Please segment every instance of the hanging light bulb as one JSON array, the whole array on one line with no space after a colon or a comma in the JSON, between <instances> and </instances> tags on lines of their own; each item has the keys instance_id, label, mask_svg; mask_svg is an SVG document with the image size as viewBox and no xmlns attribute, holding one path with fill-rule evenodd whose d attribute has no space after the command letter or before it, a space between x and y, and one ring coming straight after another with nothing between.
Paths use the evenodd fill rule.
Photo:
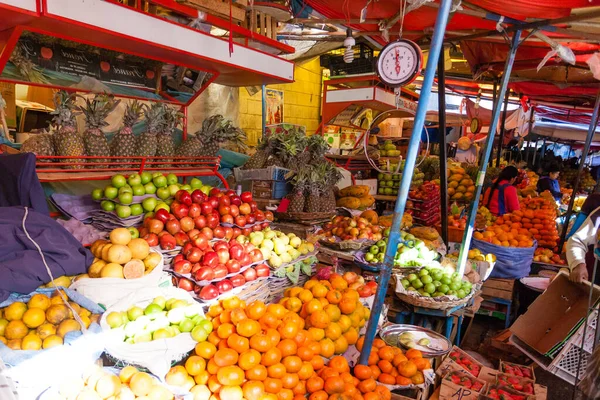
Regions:
<instances>
[{"instance_id":1,"label":"hanging light bulb","mask_svg":"<svg viewBox=\"0 0 600 400\"><path fill-rule=\"evenodd\" d=\"M347 36L344 41L343 44L346 49L345 48L343 59L345 63L352 63L352 62L354 58L354 54L353 47L356 43L355 39L352 36L352 31L349 27L347 30Z\"/></svg>"}]
</instances>

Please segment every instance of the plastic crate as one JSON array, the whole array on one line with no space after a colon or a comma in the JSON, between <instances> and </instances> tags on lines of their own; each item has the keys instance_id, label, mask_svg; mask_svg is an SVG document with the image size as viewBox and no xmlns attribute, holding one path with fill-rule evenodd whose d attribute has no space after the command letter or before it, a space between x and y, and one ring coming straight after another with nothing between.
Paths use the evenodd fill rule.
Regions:
<instances>
[{"instance_id":1,"label":"plastic crate","mask_svg":"<svg viewBox=\"0 0 600 400\"><path fill-rule=\"evenodd\" d=\"M292 189L292 185L284 181L262 180L250 180L242 183L242 189L245 191L250 191L255 199L280 199L286 196Z\"/></svg>"},{"instance_id":2,"label":"plastic crate","mask_svg":"<svg viewBox=\"0 0 600 400\"><path fill-rule=\"evenodd\" d=\"M291 170L276 166L271 166L266 168L261 169L243 170L239 168L234 168L234 174L236 181L240 184L245 181L252 180L264 180L281 181L285 181L285 175Z\"/></svg>"}]
</instances>

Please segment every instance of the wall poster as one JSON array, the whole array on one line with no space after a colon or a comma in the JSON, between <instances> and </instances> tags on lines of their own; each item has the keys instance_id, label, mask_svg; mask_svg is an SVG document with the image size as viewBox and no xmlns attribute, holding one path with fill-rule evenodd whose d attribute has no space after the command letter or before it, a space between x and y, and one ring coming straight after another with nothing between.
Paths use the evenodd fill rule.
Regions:
<instances>
[{"instance_id":1,"label":"wall poster","mask_svg":"<svg viewBox=\"0 0 600 400\"><path fill-rule=\"evenodd\" d=\"M284 120L284 95L283 91L272 89L266 89L266 110L267 114L266 119L266 125L281 124Z\"/></svg>"}]
</instances>

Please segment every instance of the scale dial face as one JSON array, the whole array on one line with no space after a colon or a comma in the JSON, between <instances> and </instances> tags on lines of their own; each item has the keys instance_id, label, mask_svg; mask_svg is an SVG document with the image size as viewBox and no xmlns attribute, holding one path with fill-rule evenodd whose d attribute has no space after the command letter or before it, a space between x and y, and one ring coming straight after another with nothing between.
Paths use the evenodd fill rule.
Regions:
<instances>
[{"instance_id":1,"label":"scale dial face","mask_svg":"<svg viewBox=\"0 0 600 400\"><path fill-rule=\"evenodd\" d=\"M471 133L476 134L480 132L481 128L481 124L479 119L477 118L473 118L470 123L470 129Z\"/></svg>"},{"instance_id":2,"label":"scale dial face","mask_svg":"<svg viewBox=\"0 0 600 400\"><path fill-rule=\"evenodd\" d=\"M415 80L421 69L422 63L422 53L419 47L414 42L405 39L401 39L390 43L383 48L380 53L377 62L377 72L381 80L389 86L397 87L409 84Z\"/></svg>"}]
</instances>

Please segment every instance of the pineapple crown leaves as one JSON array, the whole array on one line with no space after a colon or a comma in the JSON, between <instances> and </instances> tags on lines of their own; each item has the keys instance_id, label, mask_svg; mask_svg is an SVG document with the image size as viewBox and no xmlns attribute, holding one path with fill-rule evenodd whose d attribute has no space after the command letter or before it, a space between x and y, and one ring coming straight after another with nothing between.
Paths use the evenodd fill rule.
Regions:
<instances>
[{"instance_id":1,"label":"pineapple crown leaves","mask_svg":"<svg viewBox=\"0 0 600 400\"><path fill-rule=\"evenodd\" d=\"M293 186L295 191L302 192L309 186L309 182L311 175L311 168L302 168L295 172L293 176L290 180L290 182Z\"/></svg>"},{"instance_id":2,"label":"pineapple crown leaves","mask_svg":"<svg viewBox=\"0 0 600 400\"><path fill-rule=\"evenodd\" d=\"M109 125L106 121L107 116L117 107L121 100L115 100L113 95L102 93L104 94L97 94L93 99L77 96L85 99L85 106L77 106L76 109L84 114L86 119L86 125L92 129L97 129Z\"/></svg>"},{"instance_id":3,"label":"pineapple crown leaves","mask_svg":"<svg viewBox=\"0 0 600 400\"><path fill-rule=\"evenodd\" d=\"M167 106L162 103L153 103L150 105L144 104L144 114L146 119L147 125L147 131L151 133L159 133L165 128L166 120Z\"/></svg>"},{"instance_id":4,"label":"pineapple crown leaves","mask_svg":"<svg viewBox=\"0 0 600 400\"><path fill-rule=\"evenodd\" d=\"M57 128L69 127L74 129L76 126L76 122L75 117L82 113L77 110L75 102L77 96L74 92L70 94L62 90L55 93L53 100L56 109L50 113L54 116L52 120L52 125Z\"/></svg>"},{"instance_id":5,"label":"pineapple crown leaves","mask_svg":"<svg viewBox=\"0 0 600 400\"><path fill-rule=\"evenodd\" d=\"M311 136L307 139L308 152L309 151L313 159L317 159L323 157L331 147L329 145L322 135L315 134Z\"/></svg>"},{"instance_id":6,"label":"pineapple crown leaves","mask_svg":"<svg viewBox=\"0 0 600 400\"><path fill-rule=\"evenodd\" d=\"M206 145L212 143L216 143L218 144L228 142L233 144L240 148L245 149L247 148L246 142L247 136L243 130L233 125L232 121L228 120L219 114L216 114L207 118L203 122L202 127L195 135L200 142Z\"/></svg>"},{"instance_id":7,"label":"pineapple crown leaves","mask_svg":"<svg viewBox=\"0 0 600 400\"><path fill-rule=\"evenodd\" d=\"M165 115L165 133L172 134L183 121L184 114L177 109L172 107L167 107Z\"/></svg>"},{"instance_id":8,"label":"pineapple crown leaves","mask_svg":"<svg viewBox=\"0 0 600 400\"><path fill-rule=\"evenodd\" d=\"M143 104L136 100L134 100L129 102L126 106L125 113L124 112L123 122L124 126L128 127L132 127L140 119L143 112Z\"/></svg>"}]
</instances>

